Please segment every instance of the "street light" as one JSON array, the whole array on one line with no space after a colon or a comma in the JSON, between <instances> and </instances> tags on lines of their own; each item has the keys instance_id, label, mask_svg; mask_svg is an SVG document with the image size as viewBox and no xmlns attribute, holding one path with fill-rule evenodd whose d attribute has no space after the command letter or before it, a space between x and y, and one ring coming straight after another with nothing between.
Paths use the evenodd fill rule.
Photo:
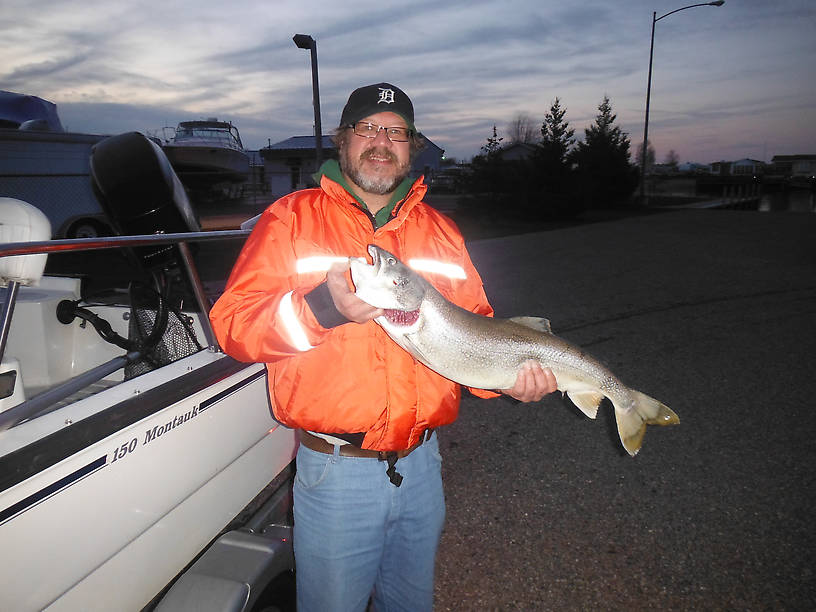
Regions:
<instances>
[{"instance_id":1,"label":"street light","mask_svg":"<svg viewBox=\"0 0 816 612\"><path fill-rule=\"evenodd\" d=\"M293 35L293 41L299 49L310 49L313 95L316 160L316 167L315 172L319 169L322 162L322 132L320 110L317 58L316 42L310 35L300 34Z\"/></svg>"},{"instance_id":2,"label":"street light","mask_svg":"<svg viewBox=\"0 0 816 612\"><path fill-rule=\"evenodd\" d=\"M680 11L696 7L705 6L713 6L718 7L724 4L726 0L717 0L715 1L695 4L682 7L669 12L659 17L653 11L653 19L651 31L650 56L649 63L646 102L643 145L641 160L640 192L642 203L648 204L645 188L646 162L648 145L648 132L650 101L650 95L652 72L654 40L655 26L656 22Z\"/></svg>"}]
</instances>

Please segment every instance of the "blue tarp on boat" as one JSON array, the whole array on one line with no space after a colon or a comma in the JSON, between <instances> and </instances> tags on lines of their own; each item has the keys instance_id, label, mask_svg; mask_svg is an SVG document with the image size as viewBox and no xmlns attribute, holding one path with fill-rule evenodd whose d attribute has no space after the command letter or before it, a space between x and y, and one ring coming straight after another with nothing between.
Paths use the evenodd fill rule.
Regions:
<instances>
[{"instance_id":1,"label":"blue tarp on boat","mask_svg":"<svg viewBox=\"0 0 816 612\"><path fill-rule=\"evenodd\" d=\"M57 113L56 104L35 96L5 91L0 91L0 127L44 130L56 132L64 132L63 127Z\"/></svg>"}]
</instances>

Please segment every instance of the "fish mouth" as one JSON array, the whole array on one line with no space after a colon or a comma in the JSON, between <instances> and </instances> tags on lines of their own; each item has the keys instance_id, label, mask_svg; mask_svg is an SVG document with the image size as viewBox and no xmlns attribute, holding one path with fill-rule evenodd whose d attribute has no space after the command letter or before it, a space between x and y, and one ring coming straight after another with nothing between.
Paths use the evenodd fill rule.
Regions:
<instances>
[{"instance_id":1,"label":"fish mouth","mask_svg":"<svg viewBox=\"0 0 816 612\"><path fill-rule=\"evenodd\" d=\"M384 315L390 324L401 327L409 327L416 323L419 317L420 311L419 309L411 310L383 309Z\"/></svg>"},{"instance_id":2,"label":"fish mouth","mask_svg":"<svg viewBox=\"0 0 816 612\"><path fill-rule=\"evenodd\" d=\"M372 258L372 266L374 269L375 275L379 274L381 265L381 259L379 255L379 249L374 245L368 245L368 252Z\"/></svg>"}]
</instances>

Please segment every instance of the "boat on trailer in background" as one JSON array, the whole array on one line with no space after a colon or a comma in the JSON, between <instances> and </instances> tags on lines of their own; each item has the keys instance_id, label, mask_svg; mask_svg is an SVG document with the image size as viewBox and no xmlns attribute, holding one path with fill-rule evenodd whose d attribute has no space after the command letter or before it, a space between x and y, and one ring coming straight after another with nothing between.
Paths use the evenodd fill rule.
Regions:
<instances>
[{"instance_id":1,"label":"boat on trailer in background","mask_svg":"<svg viewBox=\"0 0 816 612\"><path fill-rule=\"evenodd\" d=\"M173 167L181 176L184 183L192 186L211 185L223 182L234 183L246 181L249 175L250 167L249 155L244 148L237 128L230 122L220 121L216 118L210 118L205 120L179 122L172 139L163 146L165 152Z\"/></svg>"},{"instance_id":2,"label":"boat on trailer in background","mask_svg":"<svg viewBox=\"0 0 816 612\"><path fill-rule=\"evenodd\" d=\"M270 411L265 366L238 362L219 351L208 318L209 302L193 257L194 243L243 239L249 231L201 232L184 190L160 147L141 134L128 132L97 142L91 155L92 181L119 236L53 241L48 221L37 208L14 198L0 198L0 278L5 286L0 323L0 545L4 568L0 575L0 610L250 610L266 604L278 584L291 581L293 562L290 531L291 485L296 434L276 421ZM43 275L46 259L91 252L110 258L111 249L122 250L133 264L133 278L121 278L121 286L89 294L88 275Z\"/></svg>"},{"instance_id":3,"label":"boat on trailer in background","mask_svg":"<svg viewBox=\"0 0 816 612\"><path fill-rule=\"evenodd\" d=\"M93 191L90 178L89 161L92 147L107 136L103 135L68 132L64 131L55 103L33 96L0 90L0 196L16 198L34 205L45 213L50 220L53 237L88 238L111 234L111 226Z\"/></svg>"}]
</instances>

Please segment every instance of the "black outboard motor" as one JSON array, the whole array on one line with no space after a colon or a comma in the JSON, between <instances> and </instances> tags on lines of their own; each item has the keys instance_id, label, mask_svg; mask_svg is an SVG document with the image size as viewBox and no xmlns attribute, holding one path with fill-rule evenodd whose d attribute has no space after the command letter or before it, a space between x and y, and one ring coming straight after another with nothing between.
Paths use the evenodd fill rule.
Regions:
<instances>
[{"instance_id":1,"label":"black outboard motor","mask_svg":"<svg viewBox=\"0 0 816 612\"><path fill-rule=\"evenodd\" d=\"M109 137L96 144L92 149L90 166L93 189L116 231L123 235L200 231L200 226L183 186L162 149L150 139L137 131ZM175 262L175 248L171 245L137 247L134 251L143 264L149 269L170 265Z\"/></svg>"},{"instance_id":2,"label":"black outboard motor","mask_svg":"<svg viewBox=\"0 0 816 612\"><path fill-rule=\"evenodd\" d=\"M132 132L109 137L99 142L92 148L90 167L93 189L116 231L122 235L181 233L200 230L200 226L183 186L160 146L139 132ZM128 339L116 336L75 303L67 304L61 313L65 323L77 316L85 318L109 341L129 350L137 350L143 355L139 361L129 364L124 371L126 379L173 361L201 349L187 316L180 312L179 305L183 295L173 295L180 279L178 263L179 249L175 244L159 244L133 248L131 252L137 261L153 278L153 288L141 283L131 283L129 292L131 313Z\"/></svg>"}]
</instances>

